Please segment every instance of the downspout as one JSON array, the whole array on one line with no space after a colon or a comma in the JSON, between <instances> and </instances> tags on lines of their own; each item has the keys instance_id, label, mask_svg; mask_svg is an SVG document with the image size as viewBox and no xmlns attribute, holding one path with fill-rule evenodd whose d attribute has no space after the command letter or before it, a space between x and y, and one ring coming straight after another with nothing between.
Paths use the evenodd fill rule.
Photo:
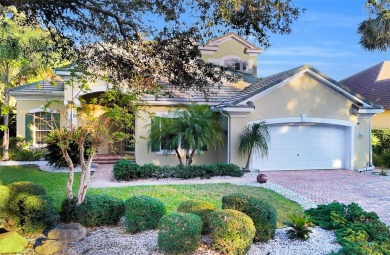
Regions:
<instances>
[{"instance_id":1,"label":"downspout","mask_svg":"<svg viewBox=\"0 0 390 255\"><path fill-rule=\"evenodd\" d=\"M374 167L373 163L372 154L372 132L371 123L372 117L370 117L369 120L369 167Z\"/></svg>"},{"instance_id":2,"label":"downspout","mask_svg":"<svg viewBox=\"0 0 390 255\"><path fill-rule=\"evenodd\" d=\"M231 117L229 113L227 111L225 114L221 108L220 111L219 111L221 115L227 118L228 122L227 139L227 163L230 164L231 160L231 147L230 149L231 139L230 135L231 131Z\"/></svg>"}]
</instances>

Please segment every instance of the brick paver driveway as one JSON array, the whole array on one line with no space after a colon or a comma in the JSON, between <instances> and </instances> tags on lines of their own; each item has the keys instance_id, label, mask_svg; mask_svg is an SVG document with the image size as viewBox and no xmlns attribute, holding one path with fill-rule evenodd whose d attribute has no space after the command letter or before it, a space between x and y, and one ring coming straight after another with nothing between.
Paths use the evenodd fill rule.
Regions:
<instances>
[{"instance_id":1,"label":"brick paver driveway","mask_svg":"<svg viewBox=\"0 0 390 255\"><path fill-rule=\"evenodd\" d=\"M385 179L378 176L360 173L348 170L312 170L310 171L275 171L266 173L269 180L294 191L317 203L329 203L335 200L344 203L348 203L355 202L359 204L366 210L376 212L387 225L390 225L390 179Z\"/></svg>"}]
</instances>

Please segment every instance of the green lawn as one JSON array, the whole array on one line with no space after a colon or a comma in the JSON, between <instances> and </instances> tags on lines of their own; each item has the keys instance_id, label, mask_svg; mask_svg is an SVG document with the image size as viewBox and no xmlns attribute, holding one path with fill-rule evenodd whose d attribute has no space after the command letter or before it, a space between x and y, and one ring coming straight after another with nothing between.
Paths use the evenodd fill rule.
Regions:
<instances>
[{"instance_id":1,"label":"green lawn","mask_svg":"<svg viewBox=\"0 0 390 255\"><path fill-rule=\"evenodd\" d=\"M254 196L265 200L272 204L278 211L278 227L282 226L283 222L287 220L287 215L294 213L302 215L303 211L295 202L288 200L276 193L262 188L246 186L239 186L231 184L198 184L196 185L179 185L145 186L138 186L115 188L101 188L89 189L89 194L108 194L119 198L126 199L134 195L139 194L156 197L166 204L167 212L173 212L180 202L190 199L195 199L207 201L213 203L219 208L221 207L221 198L225 195L237 192ZM56 208L59 209L61 202L66 196L65 186L68 177L68 173L49 173L40 171L33 167L20 166L18 167L0 167L0 185L6 185L9 183L17 181L31 181L45 187L48 193L54 200ZM77 181L79 175L76 175Z\"/></svg>"}]
</instances>

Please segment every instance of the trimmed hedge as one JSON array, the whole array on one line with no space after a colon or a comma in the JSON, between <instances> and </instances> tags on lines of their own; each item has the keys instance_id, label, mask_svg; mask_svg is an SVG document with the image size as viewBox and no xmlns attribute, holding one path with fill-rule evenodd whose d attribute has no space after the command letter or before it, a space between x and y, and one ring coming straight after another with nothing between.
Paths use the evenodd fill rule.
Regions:
<instances>
[{"instance_id":1,"label":"trimmed hedge","mask_svg":"<svg viewBox=\"0 0 390 255\"><path fill-rule=\"evenodd\" d=\"M158 241L158 245L161 250L168 254L188 254L196 250L200 246L201 242L202 221L200 217L194 214L188 213L172 213L161 218L159 224Z\"/></svg>"},{"instance_id":2,"label":"trimmed hedge","mask_svg":"<svg viewBox=\"0 0 390 255\"><path fill-rule=\"evenodd\" d=\"M70 201L67 199L64 200L61 206L61 217L64 222L69 222L76 221L87 227L92 227L106 225L116 225L121 217L124 215L125 208L124 203L121 199L111 196L103 194L96 195L86 195L84 202L80 205L76 207L76 199Z\"/></svg>"},{"instance_id":3,"label":"trimmed hedge","mask_svg":"<svg viewBox=\"0 0 390 255\"><path fill-rule=\"evenodd\" d=\"M6 186L1 186L0 184L0 213L6 208L9 198L9 188Z\"/></svg>"},{"instance_id":4,"label":"trimmed hedge","mask_svg":"<svg viewBox=\"0 0 390 255\"><path fill-rule=\"evenodd\" d=\"M256 233L254 241L261 242L265 242L269 240L274 238L276 229L277 219L277 213L275 208L271 206L268 202L249 196L237 193L222 197L222 209L232 209L240 211L248 215L253 221L256 229Z\"/></svg>"},{"instance_id":5,"label":"trimmed hedge","mask_svg":"<svg viewBox=\"0 0 390 255\"><path fill-rule=\"evenodd\" d=\"M20 229L25 233L33 234L41 232L45 229L54 225L57 221L56 213L53 207L52 200L46 196L46 193L43 187L30 182L16 182L8 185L9 192L9 196L5 203L5 207L2 213L6 219L7 226L8 230Z\"/></svg>"},{"instance_id":6,"label":"trimmed hedge","mask_svg":"<svg viewBox=\"0 0 390 255\"><path fill-rule=\"evenodd\" d=\"M140 232L146 230L150 229L154 229L158 227L158 223L162 216L164 216L166 212L165 205L159 200L155 198L141 195L137 195L130 198L125 202L125 216L127 229L132 233Z\"/></svg>"},{"instance_id":7,"label":"trimmed hedge","mask_svg":"<svg viewBox=\"0 0 390 255\"><path fill-rule=\"evenodd\" d=\"M187 179L200 177L203 178L210 178L214 176L228 176L241 177L243 173L238 165L221 163L209 165L192 165L187 167L185 166L159 166L152 164L146 164L141 166L129 160L119 160L114 166L113 170L114 174L116 180L122 181L126 181L130 180L148 178L155 178L159 179L164 178L178 178Z\"/></svg>"},{"instance_id":8,"label":"trimmed hedge","mask_svg":"<svg viewBox=\"0 0 390 255\"><path fill-rule=\"evenodd\" d=\"M203 201L191 200L190 200L180 203L177 209L178 212L190 213L198 215L201 219L203 223L203 227L202 232L203 234L207 234L209 231L209 222L208 220L209 214L217 209L215 205L211 203Z\"/></svg>"},{"instance_id":9,"label":"trimmed hedge","mask_svg":"<svg viewBox=\"0 0 390 255\"><path fill-rule=\"evenodd\" d=\"M336 241L344 247L336 254L350 255L379 254L390 255L390 230L384 223L380 221L376 213L364 211L358 204L352 202L349 206L336 202L334 202L328 205L320 205L316 208L307 210L304 212L309 215L317 225L321 226L322 228L334 230L336 235Z\"/></svg>"},{"instance_id":10,"label":"trimmed hedge","mask_svg":"<svg viewBox=\"0 0 390 255\"><path fill-rule=\"evenodd\" d=\"M236 210L227 209L223 210L219 210L211 212L209 220L210 226L211 248L220 252L224 254L246 254L253 242L256 230L254 226L253 222L250 217L243 213Z\"/></svg>"}]
</instances>

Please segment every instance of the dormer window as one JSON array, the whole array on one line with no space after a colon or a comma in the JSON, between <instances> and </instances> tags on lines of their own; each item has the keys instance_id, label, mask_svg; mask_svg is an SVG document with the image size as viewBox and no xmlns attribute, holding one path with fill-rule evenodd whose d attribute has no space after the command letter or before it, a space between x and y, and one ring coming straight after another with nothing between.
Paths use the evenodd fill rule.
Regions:
<instances>
[{"instance_id":1,"label":"dormer window","mask_svg":"<svg viewBox=\"0 0 390 255\"><path fill-rule=\"evenodd\" d=\"M224 60L224 67L226 67L234 70L241 71L247 71L248 63L247 61L238 59L239 58L229 58Z\"/></svg>"}]
</instances>

